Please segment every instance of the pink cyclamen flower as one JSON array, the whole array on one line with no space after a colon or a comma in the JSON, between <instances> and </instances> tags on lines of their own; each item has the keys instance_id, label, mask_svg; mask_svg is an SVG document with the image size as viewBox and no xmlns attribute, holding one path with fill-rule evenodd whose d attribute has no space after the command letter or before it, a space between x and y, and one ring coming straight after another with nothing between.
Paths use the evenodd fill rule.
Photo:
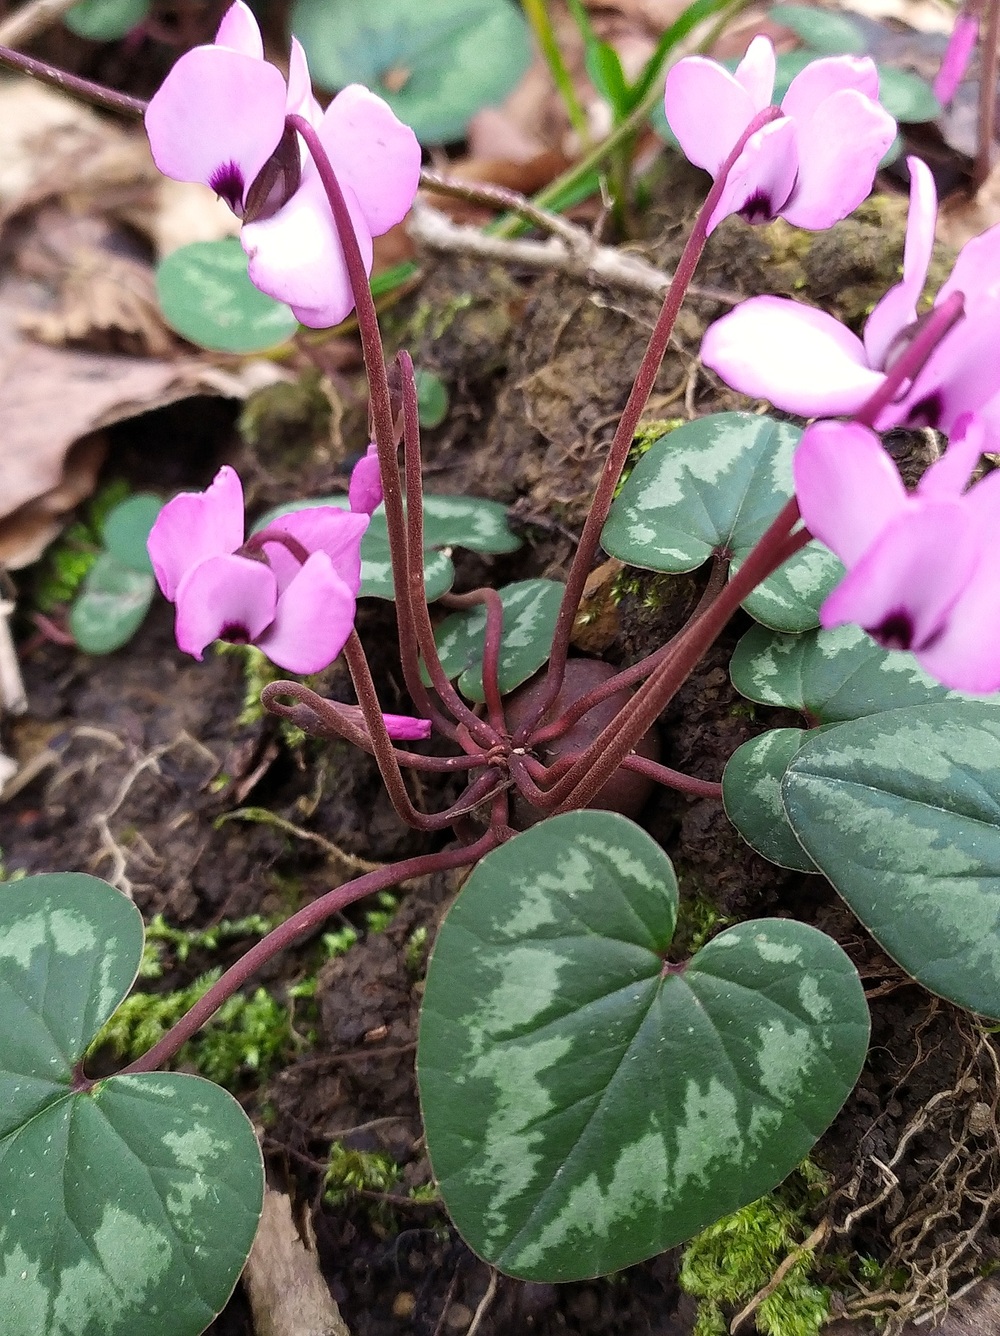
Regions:
<instances>
[{"instance_id":1,"label":"pink cyclamen flower","mask_svg":"<svg viewBox=\"0 0 1000 1336\"><path fill-rule=\"evenodd\" d=\"M781 104L782 115L753 134L732 167L707 229L709 233L726 217L736 212L752 223L768 222L780 215L796 226L816 230L828 227L855 209L869 194L876 169L895 137L896 122L878 103L878 73L872 59L841 56L813 61L793 79ZM715 176L754 118L771 104L776 69L774 47L766 37L755 37L733 75L713 60L695 56L682 59L667 74L664 103L667 120L688 159Z\"/></svg>"},{"instance_id":2,"label":"pink cyclamen flower","mask_svg":"<svg viewBox=\"0 0 1000 1336\"><path fill-rule=\"evenodd\" d=\"M924 475L913 494L906 491L896 467L875 434L857 423L818 422L807 428L793 460L796 491L805 526L844 562L848 574L823 603L820 616L824 628L855 622L885 648L911 650L925 670L949 688L970 692L992 692L1000 689L1000 546L995 542L1000 519L1000 473L993 473L966 490L984 445L983 424L970 414L959 421L947 451Z\"/></svg>"},{"instance_id":3,"label":"pink cyclamen flower","mask_svg":"<svg viewBox=\"0 0 1000 1336\"><path fill-rule=\"evenodd\" d=\"M297 319L310 327L327 327L346 318L354 304L337 230L318 170L285 123L287 114L300 114L316 128L341 186L367 270L372 264L372 241L406 216L417 190L421 149L412 131L397 119L385 102L358 84L345 87L323 113L312 94L305 52L293 37L288 81L264 58L261 34L251 11L239 0L224 15L214 45L197 47L181 56L148 106L145 121L155 164L167 177L210 185L244 222L241 235L252 282L262 291L290 305Z\"/></svg>"},{"instance_id":4,"label":"pink cyclamen flower","mask_svg":"<svg viewBox=\"0 0 1000 1336\"><path fill-rule=\"evenodd\" d=\"M389 737L398 740L424 740L430 737L432 729L431 721L417 717L383 713L383 717ZM367 733L368 729L361 707L338 703L337 708L338 712L348 717L350 721Z\"/></svg>"},{"instance_id":5,"label":"pink cyclamen flower","mask_svg":"<svg viewBox=\"0 0 1000 1336\"><path fill-rule=\"evenodd\" d=\"M383 501L383 494L377 448L372 442L368 447L366 453L353 468L349 484L349 504L352 512L372 514Z\"/></svg>"},{"instance_id":6,"label":"pink cyclamen flower","mask_svg":"<svg viewBox=\"0 0 1000 1336\"><path fill-rule=\"evenodd\" d=\"M979 19L975 14L963 11L957 17L940 67L933 83L933 92L942 105L947 105L952 99L966 72L978 39Z\"/></svg>"},{"instance_id":7,"label":"pink cyclamen flower","mask_svg":"<svg viewBox=\"0 0 1000 1336\"><path fill-rule=\"evenodd\" d=\"M854 414L884 382L886 373L917 327L917 305L925 284L933 246L937 204L933 177L923 161L910 157L911 189L901 282L878 302L865 324L862 340L828 313L782 297L760 296L744 302L709 328L701 346L701 359L737 391L768 400L780 409L806 417ZM881 410L874 425L881 431L896 426L930 426L948 433L965 413L974 412L982 418L987 434L986 451L1000 450L1000 298L1000 224L966 244L936 298L936 305L957 291L965 297L965 318L947 333L901 396Z\"/></svg>"},{"instance_id":8,"label":"pink cyclamen flower","mask_svg":"<svg viewBox=\"0 0 1000 1336\"><path fill-rule=\"evenodd\" d=\"M207 490L200 493L181 493L165 505L149 534L148 551L161 592L176 605L176 636L179 647L201 661L205 648L216 639L255 644L277 665L298 675L319 672L337 657L353 629L361 566L360 543L370 518L327 505L288 513L244 543L244 506L241 482L234 469L223 465Z\"/></svg>"}]
</instances>

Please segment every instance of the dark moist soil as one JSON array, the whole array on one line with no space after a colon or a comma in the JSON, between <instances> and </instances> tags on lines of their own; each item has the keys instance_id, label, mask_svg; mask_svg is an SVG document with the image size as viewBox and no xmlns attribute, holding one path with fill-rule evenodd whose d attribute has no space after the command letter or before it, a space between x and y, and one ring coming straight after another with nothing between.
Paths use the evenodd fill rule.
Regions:
<instances>
[{"instance_id":1,"label":"dark moist soil","mask_svg":"<svg viewBox=\"0 0 1000 1336\"><path fill-rule=\"evenodd\" d=\"M381 863L442 846L401 826L385 798L372 760L339 744L287 744L273 718L241 723L245 686L241 657L209 653L200 665L176 651L170 609L159 602L130 646L102 660L33 639L24 660L31 713L6 731L28 777L4 809L2 848L8 871L87 870L131 892L143 913L189 929L255 913L286 913L358 873L360 860ZM858 1087L814 1154L833 1182L831 1255L885 1261L893 1287L875 1297L898 1310L961 1282L995 1256L988 1197L996 1180L997 1068L989 1040L967 1017L906 981L820 878L788 873L760 859L738 838L718 803L657 790L642 821L676 863L682 895L680 950L696 936L709 905L722 919L791 914L830 933L858 964L872 1008L873 1047ZM261 1130L270 1176L313 1216L322 1268L354 1336L465 1332L490 1285L490 1270L461 1243L440 1207L407 1195L429 1181L413 1071L425 950L460 881L454 874L411 883L387 929L365 932L365 904L341 919L360 928L360 942L320 971L313 1020L316 1036L261 1086L249 1072L238 1092ZM452 399L447 423L426 438L427 490L488 496L506 503L526 543L519 553L493 560L457 554L460 587L565 573L599 468L656 312L652 303L549 276L537 280L495 267L453 261L429 265L419 292L387 316L388 337L445 380ZM246 409L242 440L228 410L194 404L118 429L109 473L164 489L203 486L224 459L247 479L250 510L341 485L365 440L364 400L356 383L305 373L298 387L272 392ZM704 325L750 292L806 290L843 317L855 320L894 275L901 248L899 202L890 200L808 243L781 226L753 231L731 221L715 235L697 280L722 297L694 297L682 316L646 416L679 418L745 405L700 368L695 355ZM480 1336L513 1332L689 1336L695 1305L677 1287L677 1250L607 1279L555 1287L500 1278L478 1329ZM727 661L745 625L738 617L667 710L660 728L666 764L716 780L732 750L763 727L799 721L745 703L729 684ZM677 628L698 601L704 574L670 578L626 571L598 587L584 645L616 665L633 663ZM334 1140L353 1150L386 1152L402 1169L397 1184L335 1206L323 1202L322 1173ZM671 209L651 212L646 253L668 267L675 259L700 186L692 172L678 172L658 190ZM385 709L404 709L389 606L364 604L358 622ZM273 962L259 979L279 998L305 971L316 943L306 943ZM249 941L175 963L157 987L176 988L212 964L228 965ZM253 1324L241 1289L210 1329L214 1336L250 1336ZM424 775L411 791L427 811L447 805L456 790ZM865 1302L842 1260L827 1273L843 1289L848 1312L863 1313ZM322 676L318 690L351 700L346 672L338 662ZM241 808L266 809L287 823L281 827L232 816Z\"/></svg>"}]
</instances>

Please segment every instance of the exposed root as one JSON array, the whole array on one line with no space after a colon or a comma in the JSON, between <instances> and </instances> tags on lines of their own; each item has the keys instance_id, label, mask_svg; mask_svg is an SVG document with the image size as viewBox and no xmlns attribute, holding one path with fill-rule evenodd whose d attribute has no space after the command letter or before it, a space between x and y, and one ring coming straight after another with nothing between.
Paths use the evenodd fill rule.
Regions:
<instances>
[{"instance_id":1,"label":"exposed root","mask_svg":"<svg viewBox=\"0 0 1000 1336\"><path fill-rule=\"evenodd\" d=\"M836 1236L855 1238L860 1224L889 1241L889 1253L880 1259L879 1279L869 1287L857 1282L857 1293L847 1299L842 1312L847 1318L875 1317L886 1336L899 1336L908 1323L936 1321L946 1310L951 1298L976 1283L985 1266L997 1260L995 1226L1000 1214L1000 1066L993 1035L977 1026L972 1019L956 1012L955 1026L964 1050L952 1085L929 1098L903 1128L887 1161L865 1153L851 1182L831 1201L831 1219L849 1202L854 1203L831 1233ZM923 1181L913 1190L913 1167L924 1171ZM918 1054L906 1076L927 1056L921 1049L918 1036ZM900 1178L908 1171L912 1182L905 1194Z\"/></svg>"}]
</instances>

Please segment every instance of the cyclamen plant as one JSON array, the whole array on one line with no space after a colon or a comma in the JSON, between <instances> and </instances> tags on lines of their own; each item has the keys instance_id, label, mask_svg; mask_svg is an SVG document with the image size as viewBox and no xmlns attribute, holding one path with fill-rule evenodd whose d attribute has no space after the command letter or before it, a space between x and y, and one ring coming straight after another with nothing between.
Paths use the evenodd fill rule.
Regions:
<instances>
[{"instance_id":1,"label":"cyclamen plant","mask_svg":"<svg viewBox=\"0 0 1000 1336\"><path fill-rule=\"evenodd\" d=\"M1000 709L945 689L997 689L994 479L968 484L993 429L992 287L967 285L989 270L999 233L970 244L929 316L917 316L933 229L930 176L916 160L903 280L873 311L862 344L830 318L772 297L750 300L707 333L705 361L805 413L852 415L807 428L739 412L697 420L657 440L618 490L642 411L706 238L725 213L827 226L863 199L895 127L878 105L870 61L824 60L806 70L774 108L771 44L758 37L734 76L697 57L678 63L667 82L666 107L681 142L715 177L680 261L628 398L567 579L440 595L453 614L435 628L430 613L436 500L423 495L416 389L409 354L396 357L400 394L392 393L368 280L371 235L406 211L416 187L417 160L408 133L371 93L347 89L320 115L297 47L288 83L266 63L251 12L237 2L214 44L183 56L146 113L154 154L164 171L212 184L239 214L254 279L318 325L356 309L369 381L373 444L340 501L282 512L245 540L240 480L224 468L208 490L168 502L149 540L158 583L176 605L179 646L199 658L214 636L253 642L290 672L313 672L344 652L359 705L331 702L294 680L266 687L265 707L319 738L340 737L374 754L398 817L420 831L453 831L452 845L358 877L301 909L227 971L163 1039L117 1075L94 1081L83 1068L87 1047L133 983L143 944L139 912L111 887L78 873L24 879L0 899L0 1083L4 1096L0 1294L8 1332L198 1333L226 1301L254 1237L264 1181L254 1132L233 1099L201 1079L163 1072L187 1039L272 956L364 896L429 872L473 868L439 933L426 983L417 1065L429 1153L446 1207L469 1244L504 1272L535 1280L575 1280L623 1267L669 1247L774 1186L799 1162L839 1111L863 1065L870 1025L860 979L842 948L820 931L788 919L752 919L721 932L686 961L671 954L679 891L668 857L633 820L649 783L723 801L744 838L778 864L825 873L875 938L917 981L973 1011L1000 1017L1000 955L995 906ZM662 765L649 730L741 604L761 623L742 640L732 667L740 691L836 728L766 732L736 752L719 786ZM713 569L699 607L668 643L624 671L569 657L571 630L598 546L648 570ZM364 548L379 524L390 555L403 678L419 718L383 716L354 619L355 598L368 592ZM932 418L954 434L947 451L909 494L871 426ZM465 792L442 812L417 811L402 770L465 775ZM517 542L484 502L462 540L496 551ZM392 744L434 730L452 754L430 757Z\"/></svg>"}]
</instances>

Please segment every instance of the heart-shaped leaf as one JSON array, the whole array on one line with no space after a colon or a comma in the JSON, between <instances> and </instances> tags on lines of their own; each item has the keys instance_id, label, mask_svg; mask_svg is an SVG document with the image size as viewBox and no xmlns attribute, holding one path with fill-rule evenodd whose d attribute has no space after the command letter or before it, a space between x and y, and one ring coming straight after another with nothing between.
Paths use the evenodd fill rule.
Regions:
<instances>
[{"instance_id":1,"label":"heart-shaped leaf","mask_svg":"<svg viewBox=\"0 0 1000 1336\"><path fill-rule=\"evenodd\" d=\"M423 428L432 429L440 425L446 418L449 405L449 396L445 384L437 375L423 368L417 368L415 372L415 382L417 391L419 424Z\"/></svg>"},{"instance_id":2,"label":"heart-shaped leaf","mask_svg":"<svg viewBox=\"0 0 1000 1336\"><path fill-rule=\"evenodd\" d=\"M382 0L376 5L360 5L354 0L296 0L291 13L291 28L305 48L315 80L324 88L339 89L353 82L363 83L388 102L397 116L412 128L422 143L442 143L462 137L472 116L483 107L501 103L519 82L531 60L531 46L527 26L518 8L507 0L424 0L417 6L409 0Z\"/></svg>"},{"instance_id":3,"label":"heart-shaped leaf","mask_svg":"<svg viewBox=\"0 0 1000 1336\"><path fill-rule=\"evenodd\" d=\"M765 858L784 868L805 872L816 872L815 865L796 838L788 822L781 797L781 783L787 767L810 735L804 730L790 728L770 729L746 742L733 753L726 765L722 780L724 806L727 815L747 843Z\"/></svg>"},{"instance_id":4,"label":"heart-shaped leaf","mask_svg":"<svg viewBox=\"0 0 1000 1336\"><path fill-rule=\"evenodd\" d=\"M532 579L507 586L498 590L505 611L498 668L500 691L505 695L530 678L548 659L564 587L561 583L544 579ZM482 662L486 623L486 607L479 606L451 614L435 630L435 640L442 665L448 677L457 680L460 690L472 701L483 702ZM423 669L424 679L430 685L430 678Z\"/></svg>"},{"instance_id":5,"label":"heart-shaped leaf","mask_svg":"<svg viewBox=\"0 0 1000 1336\"><path fill-rule=\"evenodd\" d=\"M1000 1019L1000 705L946 701L890 711L845 723L806 744L787 768L781 791L788 818L800 843L879 943L911 975L932 991L972 1010Z\"/></svg>"},{"instance_id":6,"label":"heart-shaped leaf","mask_svg":"<svg viewBox=\"0 0 1000 1336\"><path fill-rule=\"evenodd\" d=\"M110 653L127 643L139 628L150 606L156 587L154 576L124 564L108 551L100 553L84 578L70 610L69 627L78 645L84 652L97 655Z\"/></svg>"},{"instance_id":7,"label":"heart-shaped leaf","mask_svg":"<svg viewBox=\"0 0 1000 1336\"><path fill-rule=\"evenodd\" d=\"M898 121L904 123L919 123L934 120L941 115L943 109L930 84L914 72L879 63L878 67L879 81L879 100L885 109Z\"/></svg>"},{"instance_id":8,"label":"heart-shaped leaf","mask_svg":"<svg viewBox=\"0 0 1000 1336\"><path fill-rule=\"evenodd\" d=\"M149 534L164 504L161 498L151 493L139 493L129 497L111 509L102 524L101 533L105 549L122 564L151 575L154 571L146 548Z\"/></svg>"},{"instance_id":9,"label":"heart-shaped leaf","mask_svg":"<svg viewBox=\"0 0 1000 1336\"><path fill-rule=\"evenodd\" d=\"M247 258L237 238L229 237L212 241L195 242L175 250L161 261L156 272L157 294L165 321L187 340L209 350L242 354L267 350L288 340L299 326L289 307L262 293L251 283L247 271Z\"/></svg>"},{"instance_id":10,"label":"heart-shaped leaf","mask_svg":"<svg viewBox=\"0 0 1000 1336\"><path fill-rule=\"evenodd\" d=\"M739 641L729 667L734 686L743 696L760 703L797 709L817 722L838 722L898 707L945 699L968 699L946 689L923 671L912 654L881 649L862 629L852 624L829 630L816 629L801 635L779 634L754 626Z\"/></svg>"},{"instance_id":11,"label":"heart-shaped leaf","mask_svg":"<svg viewBox=\"0 0 1000 1336\"><path fill-rule=\"evenodd\" d=\"M79 36L94 41L115 41L124 36L146 18L150 8L150 0L81 0L67 11L63 17L66 27Z\"/></svg>"},{"instance_id":12,"label":"heart-shaped leaf","mask_svg":"<svg viewBox=\"0 0 1000 1336\"><path fill-rule=\"evenodd\" d=\"M795 33L806 45L813 48L810 56L813 60L819 55L865 55L867 49L864 35L858 26L847 14L798 4L779 4L771 8L768 15L772 20Z\"/></svg>"},{"instance_id":13,"label":"heart-shaped leaf","mask_svg":"<svg viewBox=\"0 0 1000 1336\"><path fill-rule=\"evenodd\" d=\"M197 1077L159 1073L113 1077L91 1084L79 1077L79 1066L91 1041L131 987L142 954L142 920L133 905L106 883L80 874L54 874L0 885L0 1201L0 1304L6 1336L197 1336L223 1307L241 1271L256 1231L264 1191L261 1158L254 1130L235 1100L219 1087Z\"/></svg>"},{"instance_id":14,"label":"heart-shaped leaf","mask_svg":"<svg viewBox=\"0 0 1000 1336\"><path fill-rule=\"evenodd\" d=\"M794 1167L834 1117L861 1071L868 1037L867 1011L857 973L838 945L817 930L790 920L757 920L726 930L684 965L664 965L676 922L677 890L669 859L647 834L618 814L580 810L545 821L490 854L476 867L441 928L428 972L418 1051L418 1074L429 1153L444 1200L461 1234L477 1252L508 1273L532 1280L574 1280L615 1270L660 1252L772 1188Z\"/></svg>"},{"instance_id":15,"label":"heart-shaped leaf","mask_svg":"<svg viewBox=\"0 0 1000 1336\"><path fill-rule=\"evenodd\" d=\"M686 424L658 439L641 458L613 504L600 541L606 551L632 565L657 571L680 572L696 569L715 552L729 551L734 573L792 494L792 455L802 433L792 425L745 413L722 413ZM786 631L803 631L818 624L818 607L844 571L840 563L827 549L815 541L791 558L743 602L744 609L767 626Z\"/></svg>"},{"instance_id":16,"label":"heart-shaped leaf","mask_svg":"<svg viewBox=\"0 0 1000 1336\"><path fill-rule=\"evenodd\" d=\"M447 548L458 546L485 553L504 553L518 549L522 542L508 527L506 509L498 503L478 498L426 495L424 499L424 575L426 598L432 602L451 588L456 574ZM374 513L361 545L362 566L360 596L394 599L390 550L384 508L380 506ZM319 506L349 507L349 500L343 493L280 505L268 511L254 524L252 532L257 533L284 514Z\"/></svg>"}]
</instances>

